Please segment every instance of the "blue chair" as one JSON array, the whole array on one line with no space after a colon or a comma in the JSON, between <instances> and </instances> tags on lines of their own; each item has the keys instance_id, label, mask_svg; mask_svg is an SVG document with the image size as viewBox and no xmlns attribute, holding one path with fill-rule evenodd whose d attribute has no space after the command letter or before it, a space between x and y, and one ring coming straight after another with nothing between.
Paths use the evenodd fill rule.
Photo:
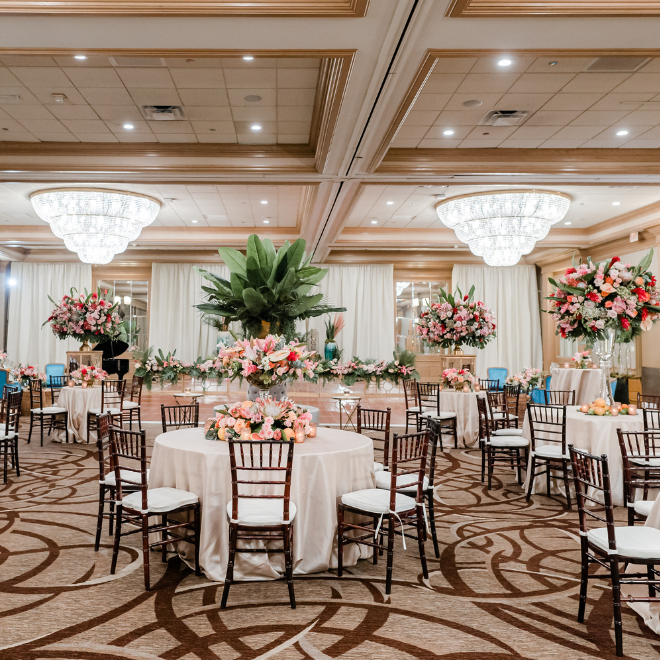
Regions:
<instances>
[{"instance_id":1,"label":"blue chair","mask_svg":"<svg viewBox=\"0 0 660 660\"><path fill-rule=\"evenodd\" d=\"M65 365L60 363L52 363L46 365L45 369L46 377L46 386L49 387L50 385L50 376L64 376L66 369Z\"/></svg>"},{"instance_id":2,"label":"blue chair","mask_svg":"<svg viewBox=\"0 0 660 660\"><path fill-rule=\"evenodd\" d=\"M545 390L541 388L534 388L531 392L531 399L532 403L539 404L543 405L545 403L545 399L544 394Z\"/></svg>"},{"instance_id":3,"label":"blue chair","mask_svg":"<svg viewBox=\"0 0 660 660\"><path fill-rule=\"evenodd\" d=\"M488 379L498 381L498 389L502 390L505 381L508 375L508 370L505 368L488 368Z\"/></svg>"},{"instance_id":4,"label":"blue chair","mask_svg":"<svg viewBox=\"0 0 660 660\"><path fill-rule=\"evenodd\" d=\"M8 384L9 370L7 369L0 369L0 393L4 391L4 386Z\"/></svg>"}]
</instances>

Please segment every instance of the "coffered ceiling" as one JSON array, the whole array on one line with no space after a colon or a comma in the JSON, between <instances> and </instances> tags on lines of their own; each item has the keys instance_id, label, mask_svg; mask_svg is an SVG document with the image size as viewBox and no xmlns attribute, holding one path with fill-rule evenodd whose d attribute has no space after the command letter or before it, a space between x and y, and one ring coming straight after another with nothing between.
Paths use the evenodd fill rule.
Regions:
<instances>
[{"instance_id":1,"label":"coffered ceiling","mask_svg":"<svg viewBox=\"0 0 660 660\"><path fill-rule=\"evenodd\" d=\"M0 130L0 183L0 250L6 259L32 260L75 259L32 212L28 194L42 188L75 184L130 190L159 198L163 204L159 217L115 263L212 258L218 245L241 246L254 230L278 243L304 236L321 262L393 261L408 267L478 261L439 220L434 208L440 198L506 188L539 188L566 192L573 200L568 214L524 261L533 264L571 250L625 240L635 230L645 246L660 224L660 52L655 2L602 2L542 3L550 18L531 2L423 0L331 0L320 2L187 3L188 17L96 16L117 11L112 2L84 4L63 0L60 8L87 16L6 15L0 23ZM161 121L147 118L144 106L178 106L179 119ZM164 14L184 11L183 2L158 3ZM144 14L159 12L145 0L131 8Z\"/></svg>"}]
</instances>

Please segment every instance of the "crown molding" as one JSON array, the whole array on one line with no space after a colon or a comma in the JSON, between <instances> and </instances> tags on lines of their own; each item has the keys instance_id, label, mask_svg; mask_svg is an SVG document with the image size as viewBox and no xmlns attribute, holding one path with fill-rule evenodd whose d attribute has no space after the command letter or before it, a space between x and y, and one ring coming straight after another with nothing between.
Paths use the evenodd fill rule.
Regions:
<instances>
[{"instance_id":1,"label":"crown molding","mask_svg":"<svg viewBox=\"0 0 660 660\"><path fill-rule=\"evenodd\" d=\"M445 15L449 17L461 18L548 16L621 17L648 16L660 16L660 2L653 0L625 0L621 1L605 0L451 0Z\"/></svg>"}]
</instances>

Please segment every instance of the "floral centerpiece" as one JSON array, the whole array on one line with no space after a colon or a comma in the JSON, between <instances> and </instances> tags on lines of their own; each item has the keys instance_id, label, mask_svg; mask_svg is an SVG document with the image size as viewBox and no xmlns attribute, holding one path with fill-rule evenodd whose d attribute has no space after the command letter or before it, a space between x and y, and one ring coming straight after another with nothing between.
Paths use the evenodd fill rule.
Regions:
<instances>
[{"instance_id":1,"label":"floral centerpiece","mask_svg":"<svg viewBox=\"0 0 660 660\"><path fill-rule=\"evenodd\" d=\"M474 391L474 385L478 382L476 377L468 370L460 369L452 369L443 370L442 374L441 383L443 387L450 387L461 391L465 385L468 385L470 391Z\"/></svg>"},{"instance_id":2,"label":"floral centerpiece","mask_svg":"<svg viewBox=\"0 0 660 660\"><path fill-rule=\"evenodd\" d=\"M505 384L510 385L521 385L521 391L528 391L541 385L544 377L544 372L540 369L528 367L519 372L506 378Z\"/></svg>"},{"instance_id":3,"label":"floral centerpiece","mask_svg":"<svg viewBox=\"0 0 660 660\"><path fill-rule=\"evenodd\" d=\"M216 414L216 418L208 420L205 426L205 437L209 440L226 440L230 439L292 441L303 441L305 436L313 433L313 428L310 424L312 418L311 414L288 399L277 400L267 397L251 401L245 401L222 407Z\"/></svg>"},{"instance_id":4,"label":"floral centerpiece","mask_svg":"<svg viewBox=\"0 0 660 660\"><path fill-rule=\"evenodd\" d=\"M575 364L575 367L582 370L587 369L588 365L591 362L590 351L583 351L581 352L577 351L572 358L572 360Z\"/></svg>"},{"instance_id":5,"label":"floral centerpiece","mask_svg":"<svg viewBox=\"0 0 660 660\"><path fill-rule=\"evenodd\" d=\"M23 385L27 385L31 378L37 378L43 382L46 380L46 374L39 371L37 366L25 365L22 363L12 369L11 373L15 380L20 381Z\"/></svg>"},{"instance_id":6,"label":"floral centerpiece","mask_svg":"<svg viewBox=\"0 0 660 660\"><path fill-rule=\"evenodd\" d=\"M71 288L70 294L63 296L62 300L57 303L49 296L49 300L56 305L47 320L43 325L50 324L53 333L60 339L72 337L83 342L81 350L92 350L88 342L98 343L108 338L112 338L120 333L121 318L117 312L118 303L114 304L102 297L101 290L91 293L78 294L77 289Z\"/></svg>"},{"instance_id":7,"label":"floral centerpiece","mask_svg":"<svg viewBox=\"0 0 660 660\"><path fill-rule=\"evenodd\" d=\"M108 373L100 368L92 365L90 366L84 366L70 373L70 375L73 379L82 381L83 385L93 387L97 381L102 381L108 377Z\"/></svg>"},{"instance_id":8,"label":"floral centerpiece","mask_svg":"<svg viewBox=\"0 0 660 660\"><path fill-rule=\"evenodd\" d=\"M457 353L460 346L465 345L477 348L483 348L496 334L495 318L490 309L480 301L473 301L474 291L474 285L466 296L462 296L460 290L453 296L442 289L438 297L438 301L430 305L428 310L421 313L419 321L416 325L417 333L426 345L447 348L453 347Z\"/></svg>"},{"instance_id":9,"label":"floral centerpiece","mask_svg":"<svg viewBox=\"0 0 660 660\"><path fill-rule=\"evenodd\" d=\"M4 367L4 364L7 358L7 353L3 351L0 351L0 367Z\"/></svg>"}]
</instances>

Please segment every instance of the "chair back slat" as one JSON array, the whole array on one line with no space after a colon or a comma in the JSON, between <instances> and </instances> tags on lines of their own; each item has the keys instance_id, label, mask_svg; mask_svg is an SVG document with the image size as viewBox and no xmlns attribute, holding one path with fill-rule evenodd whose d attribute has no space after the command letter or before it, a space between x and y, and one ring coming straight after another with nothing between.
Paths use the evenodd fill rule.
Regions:
<instances>
[{"instance_id":1,"label":"chair back slat","mask_svg":"<svg viewBox=\"0 0 660 660\"><path fill-rule=\"evenodd\" d=\"M18 434L21 410L22 398L22 390L16 391L13 390L8 392L6 396L2 401L2 411L1 416L6 426L6 434L8 435L14 433Z\"/></svg>"},{"instance_id":2,"label":"chair back slat","mask_svg":"<svg viewBox=\"0 0 660 660\"><path fill-rule=\"evenodd\" d=\"M636 499L636 490L641 489L643 494L641 499L649 500L649 490L660 488L660 431L645 431L641 432L627 431L618 428L617 433L623 464L624 486L624 505L633 504Z\"/></svg>"},{"instance_id":3,"label":"chair back slat","mask_svg":"<svg viewBox=\"0 0 660 660\"><path fill-rule=\"evenodd\" d=\"M163 433L168 432L168 429L195 428L199 425L199 402L196 400L194 404L166 406L161 403L161 416Z\"/></svg>"},{"instance_id":4,"label":"chair back slat","mask_svg":"<svg viewBox=\"0 0 660 660\"><path fill-rule=\"evenodd\" d=\"M123 404L125 389L125 380L107 379L101 382L101 414L106 413L111 408L123 410Z\"/></svg>"},{"instance_id":5,"label":"chair back slat","mask_svg":"<svg viewBox=\"0 0 660 660\"><path fill-rule=\"evenodd\" d=\"M51 393L52 404L55 405L59 398L60 393L62 388L67 385L68 380L68 376L64 375L50 375L49 378L50 383L49 385Z\"/></svg>"},{"instance_id":6,"label":"chair back slat","mask_svg":"<svg viewBox=\"0 0 660 660\"><path fill-rule=\"evenodd\" d=\"M653 409L648 407L642 409L644 428L645 431L656 430L660 430L660 410Z\"/></svg>"},{"instance_id":7,"label":"chair back slat","mask_svg":"<svg viewBox=\"0 0 660 660\"><path fill-rule=\"evenodd\" d=\"M390 444L391 410L389 407L385 410L363 408L358 404L356 411L356 429L357 433L367 435L373 440L382 441L383 463L384 467L388 465ZM364 431L369 431L370 433L365 434Z\"/></svg>"},{"instance_id":8,"label":"chair back slat","mask_svg":"<svg viewBox=\"0 0 660 660\"><path fill-rule=\"evenodd\" d=\"M142 511L148 511L147 496L147 456L145 431L133 431L121 429L111 425L109 430L111 463L115 470L116 490L116 500L121 502L123 485L125 484L133 490L139 485L142 497ZM122 477L122 473L140 473L140 479L139 484L134 480L127 479L126 476Z\"/></svg>"},{"instance_id":9,"label":"chair back slat","mask_svg":"<svg viewBox=\"0 0 660 660\"><path fill-rule=\"evenodd\" d=\"M575 390L551 390L547 389L543 390L545 399L545 404L547 405L564 406L576 404L576 395Z\"/></svg>"},{"instance_id":10,"label":"chair back slat","mask_svg":"<svg viewBox=\"0 0 660 660\"><path fill-rule=\"evenodd\" d=\"M40 379L31 377L29 380L30 402L31 409L39 408L39 409L43 408L43 398L42 383Z\"/></svg>"},{"instance_id":11,"label":"chair back slat","mask_svg":"<svg viewBox=\"0 0 660 660\"><path fill-rule=\"evenodd\" d=\"M419 407L418 396L416 381L409 379L403 379L403 385L405 404L406 410L411 409L409 408Z\"/></svg>"},{"instance_id":12,"label":"chair back slat","mask_svg":"<svg viewBox=\"0 0 660 660\"><path fill-rule=\"evenodd\" d=\"M97 416L98 427L97 432L97 448L99 468L100 475L99 478L102 483L105 479L106 474L114 470L111 459L111 454L109 448L109 441L111 421L111 415L107 413Z\"/></svg>"},{"instance_id":13,"label":"chair back slat","mask_svg":"<svg viewBox=\"0 0 660 660\"><path fill-rule=\"evenodd\" d=\"M561 455L567 454L566 435L566 406L534 404L528 401L527 408L527 414L529 425L532 451L536 450L536 441L541 440L545 443L561 444Z\"/></svg>"},{"instance_id":14,"label":"chair back slat","mask_svg":"<svg viewBox=\"0 0 660 660\"><path fill-rule=\"evenodd\" d=\"M491 379L488 378L484 379L479 379L479 383L482 390L487 391L495 391L499 389L499 381L496 379Z\"/></svg>"},{"instance_id":15,"label":"chair back slat","mask_svg":"<svg viewBox=\"0 0 660 660\"><path fill-rule=\"evenodd\" d=\"M521 383L505 385L503 387L505 398L507 411L509 415L517 415L520 395L521 391Z\"/></svg>"},{"instance_id":16,"label":"chair back slat","mask_svg":"<svg viewBox=\"0 0 660 660\"><path fill-rule=\"evenodd\" d=\"M637 393L637 404L638 408L643 409L649 409L660 410L660 395L645 394Z\"/></svg>"},{"instance_id":17,"label":"chair back slat","mask_svg":"<svg viewBox=\"0 0 660 660\"><path fill-rule=\"evenodd\" d=\"M491 425L488 414L488 409L486 401L483 397L476 397L479 420L479 441L487 444L490 443L490 431Z\"/></svg>"},{"instance_id":18,"label":"chair back slat","mask_svg":"<svg viewBox=\"0 0 660 660\"><path fill-rule=\"evenodd\" d=\"M295 443L270 440L252 440L228 439L232 485L232 520L238 520L239 498L264 499L283 499L283 521L289 521L291 478Z\"/></svg>"},{"instance_id":19,"label":"chair back slat","mask_svg":"<svg viewBox=\"0 0 660 660\"><path fill-rule=\"evenodd\" d=\"M428 410L439 415L440 411L440 388L439 383L428 383L416 382L418 397L418 404L422 413Z\"/></svg>"},{"instance_id":20,"label":"chair back slat","mask_svg":"<svg viewBox=\"0 0 660 660\"><path fill-rule=\"evenodd\" d=\"M130 401L137 403L139 407L141 404L141 398L143 383L143 377L134 375L131 382L130 389Z\"/></svg>"},{"instance_id":21,"label":"chair back slat","mask_svg":"<svg viewBox=\"0 0 660 660\"><path fill-rule=\"evenodd\" d=\"M409 474L417 474L417 479L413 482L406 482L405 489L416 485L415 500L418 505L423 504L424 490L424 479L429 446L429 428L420 432L403 435L393 434L391 460L390 510L394 511L397 488L397 480L399 476Z\"/></svg>"}]
</instances>

